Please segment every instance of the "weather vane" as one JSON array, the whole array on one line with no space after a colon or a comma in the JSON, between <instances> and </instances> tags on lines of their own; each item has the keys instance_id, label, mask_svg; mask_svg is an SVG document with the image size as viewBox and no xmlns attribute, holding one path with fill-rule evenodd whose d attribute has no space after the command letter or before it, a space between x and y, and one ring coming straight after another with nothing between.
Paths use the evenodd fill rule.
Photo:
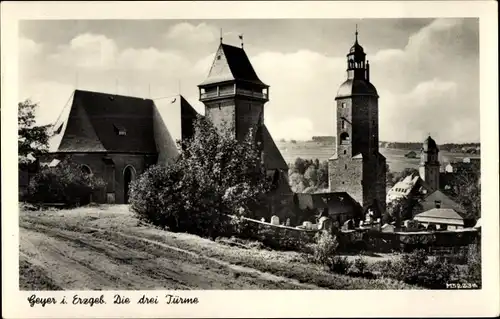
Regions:
<instances>
[{"instance_id":1,"label":"weather vane","mask_svg":"<svg viewBox=\"0 0 500 319\"><path fill-rule=\"evenodd\" d=\"M244 45L243 38L243 34L241 34L240 33L239 38L241 41L241 47L243 50Z\"/></svg>"}]
</instances>

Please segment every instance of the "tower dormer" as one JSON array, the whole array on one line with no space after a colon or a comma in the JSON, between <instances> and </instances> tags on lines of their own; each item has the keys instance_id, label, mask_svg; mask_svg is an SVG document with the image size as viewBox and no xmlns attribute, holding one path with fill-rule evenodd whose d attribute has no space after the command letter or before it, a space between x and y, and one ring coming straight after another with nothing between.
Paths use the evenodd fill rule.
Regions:
<instances>
[{"instance_id":1,"label":"tower dormer","mask_svg":"<svg viewBox=\"0 0 500 319\"><path fill-rule=\"evenodd\" d=\"M243 47L237 47L225 44L221 42L215 54L213 63L206 80L199 85L199 100L205 104L206 117L221 131L225 130L238 139L244 139L251 128L255 128L255 132L259 131L257 126L262 125L264 116L264 105L269 99L269 86L262 82L257 75Z\"/></svg>"}]
</instances>

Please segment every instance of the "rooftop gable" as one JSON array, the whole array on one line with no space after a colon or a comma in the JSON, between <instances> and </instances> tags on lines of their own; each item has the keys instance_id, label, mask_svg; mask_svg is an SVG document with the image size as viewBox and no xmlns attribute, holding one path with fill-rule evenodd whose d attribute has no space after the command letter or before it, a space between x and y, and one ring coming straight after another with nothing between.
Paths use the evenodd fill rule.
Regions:
<instances>
[{"instance_id":1,"label":"rooftop gable","mask_svg":"<svg viewBox=\"0 0 500 319\"><path fill-rule=\"evenodd\" d=\"M265 86L267 86L258 77L246 53L243 48L233 46L221 43L215 55L212 66L206 79L199 85L201 86L230 81L243 81Z\"/></svg>"}]
</instances>

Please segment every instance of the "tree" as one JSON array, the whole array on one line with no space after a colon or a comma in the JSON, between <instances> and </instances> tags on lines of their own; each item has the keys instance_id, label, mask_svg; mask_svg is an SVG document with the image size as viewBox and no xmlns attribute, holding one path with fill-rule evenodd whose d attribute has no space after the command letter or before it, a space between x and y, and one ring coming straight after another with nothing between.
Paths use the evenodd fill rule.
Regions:
<instances>
[{"instance_id":1,"label":"tree","mask_svg":"<svg viewBox=\"0 0 500 319\"><path fill-rule=\"evenodd\" d=\"M35 157L40 154L44 153L48 150L49 132L50 125L36 126L35 113L38 104L32 102L32 101L28 99L23 102L18 103L18 160L21 165L29 163L28 155Z\"/></svg>"},{"instance_id":2,"label":"tree","mask_svg":"<svg viewBox=\"0 0 500 319\"><path fill-rule=\"evenodd\" d=\"M90 197L93 192L106 186L103 180L83 171L81 167L68 159L64 159L55 167L41 167L39 171L30 182L27 201L34 203L63 203L70 206L82 204L86 204L90 201Z\"/></svg>"},{"instance_id":3,"label":"tree","mask_svg":"<svg viewBox=\"0 0 500 319\"><path fill-rule=\"evenodd\" d=\"M479 168L472 168L458 171L453 178L451 184L453 194L456 201L466 208L468 215L467 217L477 219L481 217L481 193L480 172Z\"/></svg>"},{"instance_id":4,"label":"tree","mask_svg":"<svg viewBox=\"0 0 500 319\"><path fill-rule=\"evenodd\" d=\"M205 119L198 117L194 125L195 133L192 139L181 142L183 151L174 166L167 168L154 167L147 172L148 180L139 178L131 187L131 206L134 211L153 223L213 238L227 231L230 220L229 215L256 217L257 211L265 206L265 196L270 189L271 183L261 162L260 149L252 129L244 141L238 141L226 132L220 133ZM167 194L163 201L153 202L150 194ZM160 170L159 175L152 170ZM156 216L166 214L170 216Z\"/></svg>"},{"instance_id":5,"label":"tree","mask_svg":"<svg viewBox=\"0 0 500 319\"><path fill-rule=\"evenodd\" d=\"M387 207L387 212L389 216L384 217L385 220L394 221L396 222L397 227L399 227L402 220L413 219L414 216L420 213L423 209L421 204L417 197L411 196L407 198L405 197L396 199L390 203Z\"/></svg>"}]
</instances>

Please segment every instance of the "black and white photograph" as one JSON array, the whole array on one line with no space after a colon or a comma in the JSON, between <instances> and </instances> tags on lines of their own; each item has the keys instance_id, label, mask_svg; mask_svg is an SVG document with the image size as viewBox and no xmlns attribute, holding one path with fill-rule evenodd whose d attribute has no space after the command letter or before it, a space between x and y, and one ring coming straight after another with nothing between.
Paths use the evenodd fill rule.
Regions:
<instances>
[{"instance_id":1,"label":"black and white photograph","mask_svg":"<svg viewBox=\"0 0 500 319\"><path fill-rule=\"evenodd\" d=\"M153 291L131 301L135 304L197 304L202 298L181 291L211 291L356 290L481 291L487 283L499 278L484 275L484 250L492 237L498 246L498 206L485 206L484 192L495 192L498 170L485 171L485 152L498 164L486 141L483 108L498 113L498 101L488 106L482 97L481 18L472 16L325 17L233 18L228 11L226 16L199 18L188 15L165 18L101 18L19 19L14 37L17 43L15 104L3 107L17 111L17 189L8 213L16 212L17 289L25 295L24 306L41 309L66 303L50 298L49 292L61 292L71 305L129 304L127 292ZM2 193L13 185L6 185L4 154L2 160ZM71 291L94 291L89 295L72 296ZM105 297L97 292L121 291ZM483 237L483 229L492 226L488 237ZM2 74L2 92L7 86ZM494 128L487 135L498 136ZM2 128L7 120L2 113Z\"/></svg>"}]
</instances>

